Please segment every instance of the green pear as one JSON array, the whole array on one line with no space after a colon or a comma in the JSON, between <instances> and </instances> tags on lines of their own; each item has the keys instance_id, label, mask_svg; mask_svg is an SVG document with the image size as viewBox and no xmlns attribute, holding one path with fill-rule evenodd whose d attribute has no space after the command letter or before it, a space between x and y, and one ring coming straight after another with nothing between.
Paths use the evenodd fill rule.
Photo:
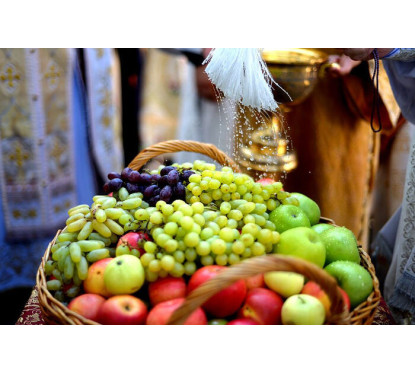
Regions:
<instances>
[{"instance_id":1,"label":"green pear","mask_svg":"<svg viewBox=\"0 0 415 373\"><path fill-rule=\"evenodd\" d=\"M275 245L274 250L275 253L280 254L295 256L311 262L323 269L326 257L326 250L319 234L310 228L308 227L298 227L289 229L280 234L280 241Z\"/></svg>"},{"instance_id":2,"label":"green pear","mask_svg":"<svg viewBox=\"0 0 415 373\"><path fill-rule=\"evenodd\" d=\"M270 220L275 226L277 232L281 233L289 229L297 227L310 227L311 225L309 220L305 212L299 207L292 205L280 205L270 213L268 220Z\"/></svg>"},{"instance_id":3,"label":"green pear","mask_svg":"<svg viewBox=\"0 0 415 373\"><path fill-rule=\"evenodd\" d=\"M358 265L360 262L360 257L356 239L352 231L344 227L334 227L331 229L326 230L320 234L321 239L325 245L326 251L326 266L331 263L338 260L345 260L357 263Z\"/></svg>"},{"instance_id":4,"label":"green pear","mask_svg":"<svg viewBox=\"0 0 415 373\"><path fill-rule=\"evenodd\" d=\"M293 197L297 199L299 203L299 207L305 212L310 221L310 224L313 225L317 224L320 221L321 213L320 209L317 203L306 195L296 192L292 192L289 197Z\"/></svg>"},{"instance_id":5,"label":"green pear","mask_svg":"<svg viewBox=\"0 0 415 373\"><path fill-rule=\"evenodd\" d=\"M356 263L348 261L336 261L323 268L336 279L340 287L346 292L350 299L351 307L354 308L367 299L373 290L373 282L370 273L362 266Z\"/></svg>"}]
</instances>

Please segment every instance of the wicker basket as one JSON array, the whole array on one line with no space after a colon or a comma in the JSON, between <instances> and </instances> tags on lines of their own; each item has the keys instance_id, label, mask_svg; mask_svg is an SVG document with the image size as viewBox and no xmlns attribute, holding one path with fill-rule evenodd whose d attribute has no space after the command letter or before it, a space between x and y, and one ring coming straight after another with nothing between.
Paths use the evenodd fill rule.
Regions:
<instances>
[{"instance_id":1,"label":"wicker basket","mask_svg":"<svg viewBox=\"0 0 415 373\"><path fill-rule=\"evenodd\" d=\"M207 299L236 280L258 274L276 270L292 271L300 273L307 278L316 282L324 289L331 300L331 315L326 324L335 324L367 325L372 323L380 300L379 282L376 276L374 267L367 253L359 247L361 263L369 272L372 278L374 290L365 301L348 313L344 306L343 298L338 290L335 279L329 275L323 270L313 264L300 259L274 254L247 259L229 268L196 289L189 295L181 307L174 313L169 321L170 324L180 324L198 307ZM79 325L98 325L98 323L85 318L69 309L63 304L54 298L47 288L44 267L50 255L50 251L61 231L58 231L55 237L49 245L43 257L36 276L36 283L38 290L40 307L44 318L47 323L54 324ZM159 155L181 151L194 152L206 155L224 166L229 166L236 172L240 172L238 165L229 157L213 145L192 141L184 141L173 140L159 143L145 149L138 154L128 166L132 169L139 170L149 161ZM327 218L327 222L335 223Z\"/></svg>"}]
</instances>

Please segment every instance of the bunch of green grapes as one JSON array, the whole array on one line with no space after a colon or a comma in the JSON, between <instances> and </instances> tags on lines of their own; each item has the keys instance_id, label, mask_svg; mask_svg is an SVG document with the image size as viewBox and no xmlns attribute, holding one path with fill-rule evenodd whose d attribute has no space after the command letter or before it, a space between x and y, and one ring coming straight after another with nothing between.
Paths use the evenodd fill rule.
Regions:
<instances>
[{"instance_id":1,"label":"bunch of green grapes","mask_svg":"<svg viewBox=\"0 0 415 373\"><path fill-rule=\"evenodd\" d=\"M189 203L201 202L205 205L216 205L218 208L222 202L229 202L237 200L242 200L259 204L264 204L268 213L273 210L281 204L288 204L293 202L287 198L291 195L287 192L283 191L283 186L281 182L277 182L267 185L255 182L249 175L241 173L234 173L232 169L228 167L224 167L220 170L216 170L216 165L202 161L195 161L192 166L192 170L196 172L189 177L189 182L186 187L188 192L186 198Z\"/></svg>"},{"instance_id":2,"label":"bunch of green grapes","mask_svg":"<svg viewBox=\"0 0 415 373\"><path fill-rule=\"evenodd\" d=\"M170 204L160 201L153 207L139 209L134 213L137 220L146 222L154 241L147 241L144 245L145 252L140 258L146 273L147 281L154 281L158 278L170 275L176 277L193 274L199 267L213 264L224 265L232 265L244 259L269 253L273 251L273 247L279 240L279 233L275 231L275 225L267 219L266 205L239 199L221 203L218 209L213 210L206 206L200 201L189 204L181 200L177 200Z\"/></svg>"},{"instance_id":3,"label":"bunch of green grapes","mask_svg":"<svg viewBox=\"0 0 415 373\"><path fill-rule=\"evenodd\" d=\"M118 199L105 195L98 195L93 197L93 204L89 206L85 204L79 205L68 210L69 217L66 221L66 229L57 238L56 242L51 249L51 258L45 264L45 274L50 276L47 285L48 290L56 292L55 297L62 300L65 295L71 298L79 294L81 282L87 278L89 265L99 260L110 257L115 257L115 250L112 246L116 244L118 240L126 231L138 228L133 224L135 211L141 206L146 207L147 203L142 201L142 193L129 194L125 188L121 188L117 195Z\"/></svg>"}]
</instances>

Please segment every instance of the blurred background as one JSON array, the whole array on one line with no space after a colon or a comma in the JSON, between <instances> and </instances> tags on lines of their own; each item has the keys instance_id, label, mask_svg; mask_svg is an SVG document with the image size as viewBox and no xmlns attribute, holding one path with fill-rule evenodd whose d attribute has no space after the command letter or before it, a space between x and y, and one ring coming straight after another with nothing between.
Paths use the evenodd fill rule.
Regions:
<instances>
[{"instance_id":1,"label":"blurred background","mask_svg":"<svg viewBox=\"0 0 415 373\"><path fill-rule=\"evenodd\" d=\"M58 229L63 228L69 207L83 203L90 204L93 195L100 193L108 171L121 171L142 149L158 142L173 139L195 140L214 144L235 159L244 171L256 178L265 176L281 180L286 191L305 193L318 203L324 216L352 230L365 249L370 252L371 243L381 227L394 213L401 203L411 134L411 128L399 111L382 65L380 71L380 111L383 129L381 133L372 131L370 123L373 94L371 62L357 63L337 55L335 49L266 49L263 55L275 79L290 95L290 100L277 87L273 90L280 105L279 115L265 115L259 122L253 114L233 106L215 92L204 71L203 61L209 52L207 48L179 49L110 49L0 49L0 175L2 200L0 216L0 324L15 324L36 282L36 272L46 248ZM189 153L169 154L158 162L166 163L192 161L202 156Z\"/></svg>"}]
</instances>

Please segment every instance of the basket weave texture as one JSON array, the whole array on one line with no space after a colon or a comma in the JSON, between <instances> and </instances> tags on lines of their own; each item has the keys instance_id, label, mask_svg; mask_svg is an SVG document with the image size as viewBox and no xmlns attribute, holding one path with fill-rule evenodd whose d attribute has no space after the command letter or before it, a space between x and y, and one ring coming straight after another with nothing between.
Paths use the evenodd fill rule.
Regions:
<instances>
[{"instance_id":1,"label":"basket weave texture","mask_svg":"<svg viewBox=\"0 0 415 373\"><path fill-rule=\"evenodd\" d=\"M359 246L361 265L366 268L371 275L374 289L367 299L350 312L346 310L342 296L338 289L335 279L322 269L313 264L300 259L274 254L250 258L228 268L193 291L179 309L177 309L170 319L168 324L182 324L193 311L212 296L235 281L261 273L278 270L283 271L293 271L304 275L307 279L315 281L324 289L331 301L331 316L326 320L326 324L338 324L367 325L372 323L381 297L377 276L369 255ZM50 324L77 325L100 325L70 310L49 292L46 285L45 264L49 258L51 249L61 231L59 230L47 248L37 272L36 281L39 297L39 304L45 321ZM240 172L238 165L228 156L213 145L192 141L171 140L150 146L139 153L128 166L133 169L138 170L153 158L159 155L180 151L194 152L206 155L224 166L229 166L236 172Z\"/></svg>"}]
</instances>

